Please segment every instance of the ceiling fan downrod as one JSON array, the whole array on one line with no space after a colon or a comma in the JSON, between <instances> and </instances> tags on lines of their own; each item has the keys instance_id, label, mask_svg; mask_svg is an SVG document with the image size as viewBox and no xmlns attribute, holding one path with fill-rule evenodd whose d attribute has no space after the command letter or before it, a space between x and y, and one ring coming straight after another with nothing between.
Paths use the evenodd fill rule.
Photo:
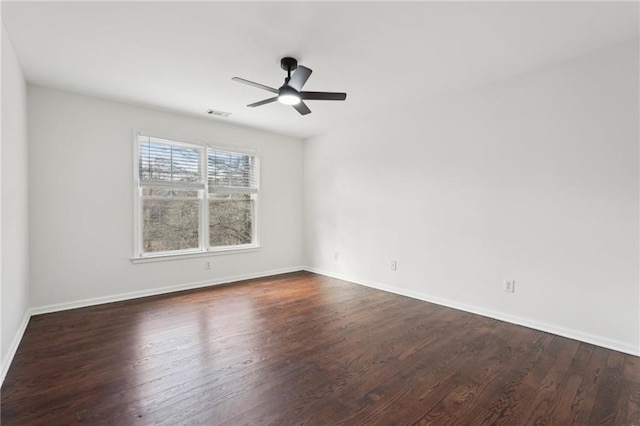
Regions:
<instances>
[{"instance_id":1,"label":"ceiling fan downrod","mask_svg":"<svg viewBox=\"0 0 640 426\"><path fill-rule=\"evenodd\" d=\"M295 70L297 67L297 60L294 58L289 57L285 57L281 59L281 68L286 71L287 71L287 76L285 80L285 85L286 83L287 85L291 78L291 72Z\"/></svg>"}]
</instances>

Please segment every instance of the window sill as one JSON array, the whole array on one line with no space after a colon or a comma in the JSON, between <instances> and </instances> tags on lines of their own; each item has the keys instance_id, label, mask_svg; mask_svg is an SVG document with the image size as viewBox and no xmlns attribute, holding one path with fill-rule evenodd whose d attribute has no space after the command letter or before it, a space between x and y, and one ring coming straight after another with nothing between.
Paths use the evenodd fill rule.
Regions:
<instances>
[{"instance_id":1,"label":"window sill","mask_svg":"<svg viewBox=\"0 0 640 426\"><path fill-rule=\"evenodd\" d=\"M221 250L214 250L202 252L178 253L164 254L152 255L141 257L134 257L130 259L133 264L177 260L224 255L238 254L252 252L260 251L260 246L250 246L252 247L232 248Z\"/></svg>"}]
</instances>

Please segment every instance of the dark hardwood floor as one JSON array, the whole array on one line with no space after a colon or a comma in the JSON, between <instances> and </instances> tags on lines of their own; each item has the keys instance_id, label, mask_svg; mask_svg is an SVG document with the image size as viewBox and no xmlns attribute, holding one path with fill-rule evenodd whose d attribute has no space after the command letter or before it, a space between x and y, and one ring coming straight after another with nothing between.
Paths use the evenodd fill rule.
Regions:
<instances>
[{"instance_id":1,"label":"dark hardwood floor","mask_svg":"<svg viewBox=\"0 0 640 426\"><path fill-rule=\"evenodd\" d=\"M101 425L180 425L303 424L326 425L394 424L443 425L638 425L640 408L640 358L514 325L308 273L301 272L240 283L36 316L32 318L1 390L1 425Z\"/></svg>"}]
</instances>

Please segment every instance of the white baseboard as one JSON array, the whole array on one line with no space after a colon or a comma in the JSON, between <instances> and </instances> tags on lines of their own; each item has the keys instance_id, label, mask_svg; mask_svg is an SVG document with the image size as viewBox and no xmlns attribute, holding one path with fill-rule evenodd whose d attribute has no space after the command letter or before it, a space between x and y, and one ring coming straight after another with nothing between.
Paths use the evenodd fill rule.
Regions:
<instances>
[{"instance_id":1,"label":"white baseboard","mask_svg":"<svg viewBox=\"0 0 640 426\"><path fill-rule=\"evenodd\" d=\"M330 272L311 267L305 267L304 270L315 273L392 293L436 304L518 325L546 332L568 338L580 341L636 356L640 356L640 348L627 343L591 334L529 319L458 302L422 293L406 290L396 287L374 282L361 280L356 278Z\"/></svg>"},{"instance_id":2,"label":"white baseboard","mask_svg":"<svg viewBox=\"0 0 640 426\"><path fill-rule=\"evenodd\" d=\"M0 373L0 387L1 387L7 373L15 355L17 351L19 345L23 337L30 319L31 315L30 310L27 310L24 315L23 319L19 327L14 336L5 359L1 366Z\"/></svg>"},{"instance_id":3,"label":"white baseboard","mask_svg":"<svg viewBox=\"0 0 640 426\"><path fill-rule=\"evenodd\" d=\"M246 280L265 277L304 270L304 267L299 266L248 274L239 275L211 280L196 282L132 292L123 293L102 297L86 299L70 302L55 304L32 308L30 312L32 315L36 315L67 310L133 299L170 293L212 286Z\"/></svg>"}]
</instances>

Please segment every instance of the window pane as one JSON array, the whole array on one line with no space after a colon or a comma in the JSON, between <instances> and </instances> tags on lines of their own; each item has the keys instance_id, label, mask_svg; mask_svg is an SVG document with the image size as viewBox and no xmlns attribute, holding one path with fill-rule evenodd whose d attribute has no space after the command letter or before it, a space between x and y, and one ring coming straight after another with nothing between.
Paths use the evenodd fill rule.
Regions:
<instances>
[{"instance_id":1,"label":"window pane","mask_svg":"<svg viewBox=\"0 0 640 426\"><path fill-rule=\"evenodd\" d=\"M226 246L246 244L250 244L254 241L252 237L254 202L249 194L217 194L209 199L209 207L210 245L214 247L217 246Z\"/></svg>"},{"instance_id":2,"label":"window pane","mask_svg":"<svg viewBox=\"0 0 640 426\"><path fill-rule=\"evenodd\" d=\"M227 188L243 188L250 192L257 192L257 181L256 158L250 155L245 154L224 152L209 149L207 155L209 192L218 192L223 191ZM238 191L227 191L225 192L236 192Z\"/></svg>"},{"instance_id":3,"label":"window pane","mask_svg":"<svg viewBox=\"0 0 640 426\"><path fill-rule=\"evenodd\" d=\"M199 208L199 201L195 199L143 199L143 252L158 252L199 248L199 222L198 218Z\"/></svg>"},{"instance_id":4,"label":"window pane","mask_svg":"<svg viewBox=\"0 0 640 426\"><path fill-rule=\"evenodd\" d=\"M165 184L180 183L185 184L202 182L202 177L200 165L200 149L158 142L153 139L140 137L145 140L139 142L139 172L140 182L147 185L152 184Z\"/></svg>"}]
</instances>

